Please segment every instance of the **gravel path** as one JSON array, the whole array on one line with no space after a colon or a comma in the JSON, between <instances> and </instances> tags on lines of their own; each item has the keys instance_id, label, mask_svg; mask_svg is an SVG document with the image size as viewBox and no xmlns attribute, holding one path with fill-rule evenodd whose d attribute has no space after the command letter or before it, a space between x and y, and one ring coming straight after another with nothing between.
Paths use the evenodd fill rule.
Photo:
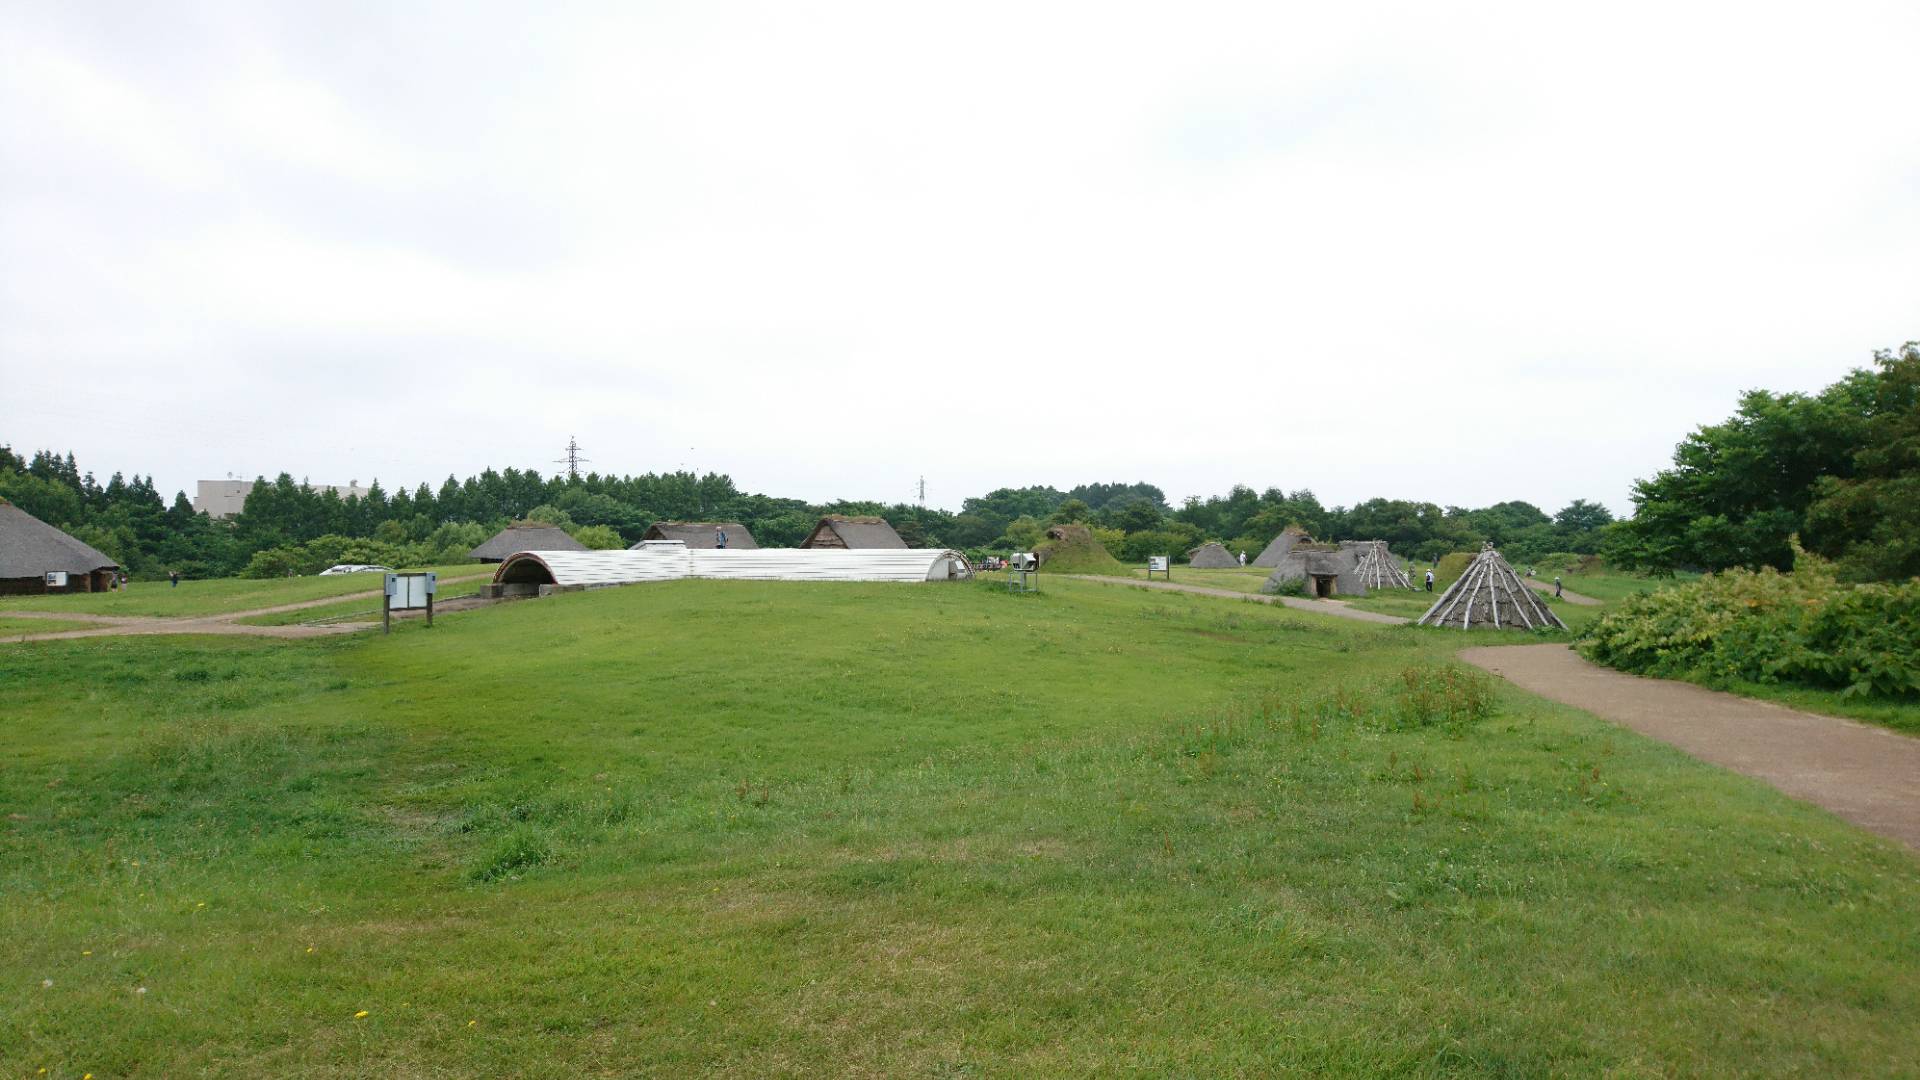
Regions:
<instances>
[{"instance_id":1,"label":"gravel path","mask_svg":"<svg viewBox=\"0 0 1920 1080\"><path fill-rule=\"evenodd\" d=\"M1674 681L1643 678L1592 664L1561 643L1467 648L1459 657L1529 691L1589 712L1675 746L1704 760L1765 781L1790 796L1814 803L1855 824L1920 851L1920 739L1849 720L1808 713Z\"/></svg>"},{"instance_id":2,"label":"gravel path","mask_svg":"<svg viewBox=\"0 0 1920 1080\"><path fill-rule=\"evenodd\" d=\"M1188 584L1093 575L1061 575L1070 579L1147 589L1178 592L1238 600L1275 604L1295 609L1372 623L1399 625L1411 622L1408 618L1353 608L1336 600L1312 600L1296 597L1275 596Z\"/></svg>"}]
</instances>

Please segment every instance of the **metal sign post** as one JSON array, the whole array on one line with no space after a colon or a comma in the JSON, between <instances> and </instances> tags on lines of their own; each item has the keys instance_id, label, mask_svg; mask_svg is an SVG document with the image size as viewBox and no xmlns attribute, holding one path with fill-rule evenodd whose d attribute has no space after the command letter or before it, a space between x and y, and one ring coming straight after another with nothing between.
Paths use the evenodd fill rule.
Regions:
<instances>
[{"instance_id":1,"label":"metal sign post","mask_svg":"<svg viewBox=\"0 0 1920 1080\"><path fill-rule=\"evenodd\" d=\"M1037 576L1039 565L1038 558L1032 553L1016 553L1008 560L1008 585L1010 591L1026 593L1038 591Z\"/></svg>"},{"instance_id":2,"label":"metal sign post","mask_svg":"<svg viewBox=\"0 0 1920 1080\"><path fill-rule=\"evenodd\" d=\"M1149 563L1147 573L1147 577L1150 581L1156 573L1161 574L1166 580L1170 581L1170 556L1160 555L1149 556Z\"/></svg>"}]
</instances>

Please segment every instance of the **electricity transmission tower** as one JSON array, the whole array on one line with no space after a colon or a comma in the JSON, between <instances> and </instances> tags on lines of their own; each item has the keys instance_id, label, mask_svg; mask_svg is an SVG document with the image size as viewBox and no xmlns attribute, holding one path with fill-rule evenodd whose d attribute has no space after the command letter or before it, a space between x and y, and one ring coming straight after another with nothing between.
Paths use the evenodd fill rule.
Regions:
<instances>
[{"instance_id":1,"label":"electricity transmission tower","mask_svg":"<svg viewBox=\"0 0 1920 1080\"><path fill-rule=\"evenodd\" d=\"M578 468L580 464L591 460L580 455L580 448L577 443L577 438L570 436L569 442L566 448L566 456L561 459L556 459L555 464L566 465L570 481L578 479L579 472Z\"/></svg>"},{"instance_id":2,"label":"electricity transmission tower","mask_svg":"<svg viewBox=\"0 0 1920 1080\"><path fill-rule=\"evenodd\" d=\"M918 504L920 508L924 510L926 502L926 484L924 475L919 477L917 488Z\"/></svg>"}]
</instances>

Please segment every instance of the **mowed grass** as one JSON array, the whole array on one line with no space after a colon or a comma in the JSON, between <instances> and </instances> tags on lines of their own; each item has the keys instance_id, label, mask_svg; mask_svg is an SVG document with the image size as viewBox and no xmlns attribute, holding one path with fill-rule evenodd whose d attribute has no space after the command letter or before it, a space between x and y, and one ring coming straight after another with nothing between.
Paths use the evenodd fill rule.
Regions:
<instances>
[{"instance_id":1,"label":"mowed grass","mask_svg":"<svg viewBox=\"0 0 1920 1080\"><path fill-rule=\"evenodd\" d=\"M1272 570L1250 567L1242 569L1199 569L1183 566L1174 566L1171 572L1171 581L1177 584L1185 584L1253 593L1259 593ZM1144 568L1134 567L1127 572L1135 579L1147 580L1147 572ZM1153 581L1167 580L1164 576L1155 573Z\"/></svg>"},{"instance_id":2,"label":"mowed grass","mask_svg":"<svg viewBox=\"0 0 1920 1080\"><path fill-rule=\"evenodd\" d=\"M283 625L350 621L354 620L373 621L379 619L382 609L381 596L375 595L357 597L322 606L241 618L238 622L249 625ZM449 581L445 573L436 585L436 603L476 594L491 581L491 573L470 577L474 570L470 568L459 568L458 576L464 580Z\"/></svg>"},{"instance_id":3,"label":"mowed grass","mask_svg":"<svg viewBox=\"0 0 1920 1080\"><path fill-rule=\"evenodd\" d=\"M9 637L19 635L46 633L90 628L100 624L87 621L10 617L0 614L0 637Z\"/></svg>"},{"instance_id":4,"label":"mowed grass","mask_svg":"<svg viewBox=\"0 0 1920 1080\"><path fill-rule=\"evenodd\" d=\"M194 638L49 643L0 649L6 735L0 816L0 1072L67 1076L596 1074L851 1075L1255 1074L1350 1075L1888 1075L1914 1070L1920 1000L1920 860L1803 804L1578 713L1501 688L1492 716L1421 725L1398 690L1404 671L1441 671L1462 637L1178 595L1054 580L1036 597L977 587L675 582L504 605L379 637L288 642Z\"/></svg>"},{"instance_id":5,"label":"mowed grass","mask_svg":"<svg viewBox=\"0 0 1920 1080\"><path fill-rule=\"evenodd\" d=\"M185 617L216 615L361 593L378 593L383 587L383 575L377 572L345 575L265 579L231 578L183 581L176 587L167 582L136 582L126 589L114 591L0 598L0 618L12 611L69 612L98 615ZM492 567L468 563L430 568L445 578L491 574Z\"/></svg>"}]
</instances>

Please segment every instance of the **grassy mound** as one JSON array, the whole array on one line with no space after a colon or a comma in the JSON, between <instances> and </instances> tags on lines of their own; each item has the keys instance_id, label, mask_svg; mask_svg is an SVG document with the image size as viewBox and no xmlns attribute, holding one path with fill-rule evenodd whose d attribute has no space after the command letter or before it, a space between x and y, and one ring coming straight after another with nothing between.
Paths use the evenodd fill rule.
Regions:
<instances>
[{"instance_id":1,"label":"grassy mound","mask_svg":"<svg viewBox=\"0 0 1920 1080\"><path fill-rule=\"evenodd\" d=\"M1064 539L1045 539L1036 545L1035 552L1041 557L1043 570L1059 573L1127 574L1127 567L1114 558L1101 542L1087 533L1077 530L1068 533Z\"/></svg>"}]
</instances>

